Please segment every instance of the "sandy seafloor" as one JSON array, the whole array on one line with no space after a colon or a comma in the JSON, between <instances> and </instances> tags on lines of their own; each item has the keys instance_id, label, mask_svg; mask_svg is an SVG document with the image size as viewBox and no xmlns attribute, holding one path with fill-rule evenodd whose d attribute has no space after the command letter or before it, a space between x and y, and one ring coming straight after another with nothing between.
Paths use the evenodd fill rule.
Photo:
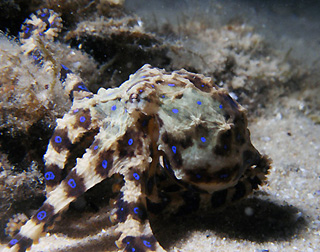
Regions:
<instances>
[{"instance_id":1,"label":"sandy seafloor","mask_svg":"<svg viewBox=\"0 0 320 252\"><path fill-rule=\"evenodd\" d=\"M320 126L303 113L304 105L303 97L295 93L276 101L272 101L260 118L250 118L249 128L251 133L253 143L259 151L270 156L273 161L272 169L268 179L268 185L263 187L251 197L221 211L156 221L153 226L159 242L169 251L271 251L304 251L311 252L320 251L320 137ZM320 18L315 15L320 10L317 1L306 2L292 14L292 6L287 0L275 7L259 5L258 1L218 1L221 7L219 14L215 13L214 20L221 20L240 16L243 20L256 27L256 31L264 35L268 43L274 44L275 48L286 50L292 46L294 57L309 66L319 58L320 46ZM57 233L41 238L39 244L32 246L31 252L50 251L106 251L114 241L107 242L108 230L79 241L72 237L72 231L62 229L62 233ZM177 10L168 9L169 1L155 1L154 5L144 3L147 1L133 1L127 5L142 16L151 13L157 13L157 18L172 19ZM181 8L186 9L190 8L191 1L176 1L185 3ZM297 5L300 1L294 1Z\"/></svg>"},{"instance_id":2,"label":"sandy seafloor","mask_svg":"<svg viewBox=\"0 0 320 252\"><path fill-rule=\"evenodd\" d=\"M219 212L214 213L202 213L198 215L186 216L176 219L160 220L152 226L156 231L156 236L162 245L169 251L252 251L256 252L269 251L319 251L320 243L320 221L319 217L320 191L319 179L320 173L319 159L320 155L320 127L304 116L299 116L293 111L284 108L273 116L266 118L260 118L250 125L252 140L256 147L264 153L268 153L273 160L273 168L269 177L269 185L264 187L253 196ZM31 252L50 251L54 252L67 251L110 251L110 247L114 249L109 231L107 230L80 240L76 240L74 232L62 226L58 233L41 238L39 244L33 245ZM88 218L99 219L99 217L88 216ZM76 218L72 223L76 225Z\"/></svg>"}]
</instances>

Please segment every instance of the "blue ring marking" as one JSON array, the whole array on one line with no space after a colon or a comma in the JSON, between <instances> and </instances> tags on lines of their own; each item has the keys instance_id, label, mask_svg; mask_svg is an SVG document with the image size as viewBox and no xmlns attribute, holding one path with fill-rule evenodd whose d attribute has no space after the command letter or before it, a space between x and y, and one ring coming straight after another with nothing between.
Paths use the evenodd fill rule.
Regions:
<instances>
[{"instance_id":1,"label":"blue ring marking","mask_svg":"<svg viewBox=\"0 0 320 252\"><path fill-rule=\"evenodd\" d=\"M106 169L108 164L107 160L103 160L102 162L102 166L105 170Z\"/></svg>"},{"instance_id":2,"label":"blue ring marking","mask_svg":"<svg viewBox=\"0 0 320 252\"><path fill-rule=\"evenodd\" d=\"M64 70L68 70L70 69L65 66L66 65L61 64L62 68L66 69Z\"/></svg>"},{"instance_id":3,"label":"blue ring marking","mask_svg":"<svg viewBox=\"0 0 320 252\"><path fill-rule=\"evenodd\" d=\"M139 207L135 207L133 211L134 211L134 213L138 214L139 212Z\"/></svg>"},{"instance_id":4,"label":"blue ring marking","mask_svg":"<svg viewBox=\"0 0 320 252\"><path fill-rule=\"evenodd\" d=\"M163 98L165 98L165 95L160 96Z\"/></svg>"},{"instance_id":5,"label":"blue ring marking","mask_svg":"<svg viewBox=\"0 0 320 252\"><path fill-rule=\"evenodd\" d=\"M172 109L173 114L174 113L178 113L180 111L177 109Z\"/></svg>"},{"instance_id":6,"label":"blue ring marking","mask_svg":"<svg viewBox=\"0 0 320 252\"><path fill-rule=\"evenodd\" d=\"M172 83L169 83L168 86L173 87L176 85Z\"/></svg>"},{"instance_id":7,"label":"blue ring marking","mask_svg":"<svg viewBox=\"0 0 320 252\"><path fill-rule=\"evenodd\" d=\"M200 105L203 103L201 101L197 101L197 104Z\"/></svg>"},{"instance_id":8,"label":"blue ring marking","mask_svg":"<svg viewBox=\"0 0 320 252\"><path fill-rule=\"evenodd\" d=\"M79 120L81 121L79 122L83 122L82 123L86 121L86 120L85 116L81 116Z\"/></svg>"},{"instance_id":9,"label":"blue ring marking","mask_svg":"<svg viewBox=\"0 0 320 252\"><path fill-rule=\"evenodd\" d=\"M45 17L46 15L46 13L42 13L41 16L41 17Z\"/></svg>"},{"instance_id":10,"label":"blue ring marking","mask_svg":"<svg viewBox=\"0 0 320 252\"><path fill-rule=\"evenodd\" d=\"M175 154L176 152L176 146L172 146L172 150Z\"/></svg>"},{"instance_id":11,"label":"blue ring marking","mask_svg":"<svg viewBox=\"0 0 320 252\"><path fill-rule=\"evenodd\" d=\"M136 251L135 248L131 248L131 251L134 252Z\"/></svg>"},{"instance_id":12,"label":"blue ring marking","mask_svg":"<svg viewBox=\"0 0 320 252\"><path fill-rule=\"evenodd\" d=\"M196 174L196 178L200 179L201 177L201 175L200 174Z\"/></svg>"},{"instance_id":13,"label":"blue ring marking","mask_svg":"<svg viewBox=\"0 0 320 252\"><path fill-rule=\"evenodd\" d=\"M113 105L111 108L112 111L115 111L116 109L116 105Z\"/></svg>"},{"instance_id":14,"label":"blue ring marking","mask_svg":"<svg viewBox=\"0 0 320 252\"><path fill-rule=\"evenodd\" d=\"M143 240L143 244L147 247L150 248L151 247L151 243L149 241Z\"/></svg>"},{"instance_id":15,"label":"blue ring marking","mask_svg":"<svg viewBox=\"0 0 320 252\"><path fill-rule=\"evenodd\" d=\"M98 145L96 145L96 147L95 145L93 149L96 150L98 149Z\"/></svg>"},{"instance_id":16,"label":"blue ring marking","mask_svg":"<svg viewBox=\"0 0 320 252\"><path fill-rule=\"evenodd\" d=\"M139 92L142 93L144 91L140 89Z\"/></svg>"},{"instance_id":17,"label":"blue ring marking","mask_svg":"<svg viewBox=\"0 0 320 252\"><path fill-rule=\"evenodd\" d=\"M204 84L202 84L201 87L204 87Z\"/></svg>"},{"instance_id":18,"label":"blue ring marking","mask_svg":"<svg viewBox=\"0 0 320 252\"><path fill-rule=\"evenodd\" d=\"M78 88L85 91L89 91L88 90L84 84L80 84L79 83Z\"/></svg>"},{"instance_id":19,"label":"blue ring marking","mask_svg":"<svg viewBox=\"0 0 320 252\"><path fill-rule=\"evenodd\" d=\"M165 168L169 170L170 168L168 163L166 159L164 159L164 164Z\"/></svg>"},{"instance_id":20,"label":"blue ring marking","mask_svg":"<svg viewBox=\"0 0 320 252\"><path fill-rule=\"evenodd\" d=\"M222 103L221 105L220 103L219 108L222 109L223 107Z\"/></svg>"},{"instance_id":21,"label":"blue ring marking","mask_svg":"<svg viewBox=\"0 0 320 252\"><path fill-rule=\"evenodd\" d=\"M224 145L224 149L227 150L228 149L227 145Z\"/></svg>"},{"instance_id":22,"label":"blue ring marking","mask_svg":"<svg viewBox=\"0 0 320 252\"><path fill-rule=\"evenodd\" d=\"M79 109L76 109L72 112L76 113L79 112Z\"/></svg>"},{"instance_id":23,"label":"blue ring marking","mask_svg":"<svg viewBox=\"0 0 320 252\"><path fill-rule=\"evenodd\" d=\"M60 136L56 136L54 140L56 143L61 143L62 142L62 138Z\"/></svg>"},{"instance_id":24,"label":"blue ring marking","mask_svg":"<svg viewBox=\"0 0 320 252\"><path fill-rule=\"evenodd\" d=\"M41 221L47 216L47 213L44 211L39 211L41 212L37 213L37 218L40 222Z\"/></svg>"},{"instance_id":25,"label":"blue ring marking","mask_svg":"<svg viewBox=\"0 0 320 252\"><path fill-rule=\"evenodd\" d=\"M30 29L29 27L26 27L26 29L24 33L28 33Z\"/></svg>"},{"instance_id":26,"label":"blue ring marking","mask_svg":"<svg viewBox=\"0 0 320 252\"><path fill-rule=\"evenodd\" d=\"M145 120L142 122L142 125L144 128L147 124L147 120Z\"/></svg>"},{"instance_id":27,"label":"blue ring marking","mask_svg":"<svg viewBox=\"0 0 320 252\"><path fill-rule=\"evenodd\" d=\"M17 244L18 240L17 239L13 239L8 243L13 246L13 245Z\"/></svg>"},{"instance_id":28,"label":"blue ring marking","mask_svg":"<svg viewBox=\"0 0 320 252\"><path fill-rule=\"evenodd\" d=\"M55 177L54 173L50 171L48 172L46 172L45 175L44 174L46 180L53 180Z\"/></svg>"},{"instance_id":29,"label":"blue ring marking","mask_svg":"<svg viewBox=\"0 0 320 252\"><path fill-rule=\"evenodd\" d=\"M152 84L151 86L154 88L155 86Z\"/></svg>"},{"instance_id":30,"label":"blue ring marking","mask_svg":"<svg viewBox=\"0 0 320 252\"><path fill-rule=\"evenodd\" d=\"M75 188L76 187L76 183L74 179L69 179L68 183L67 181L68 185L72 188Z\"/></svg>"},{"instance_id":31,"label":"blue ring marking","mask_svg":"<svg viewBox=\"0 0 320 252\"><path fill-rule=\"evenodd\" d=\"M140 178L139 174L137 173L133 173L133 177L137 180L141 179Z\"/></svg>"},{"instance_id":32,"label":"blue ring marking","mask_svg":"<svg viewBox=\"0 0 320 252\"><path fill-rule=\"evenodd\" d=\"M226 173L227 174L222 174L221 173L220 178L226 178L230 175Z\"/></svg>"},{"instance_id":33,"label":"blue ring marking","mask_svg":"<svg viewBox=\"0 0 320 252\"><path fill-rule=\"evenodd\" d=\"M145 76L141 76L141 78L145 78L147 76L143 75Z\"/></svg>"},{"instance_id":34,"label":"blue ring marking","mask_svg":"<svg viewBox=\"0 0 320 252\"><path fill-rule=\"evenodd\" d=\"M204 142L206 142L206 138L205 137L201 137L201 141Z\"/></svg>"},{"instance_id":35,"label":"blue ring marking","mask_svg":"<svg viewBox=\"0 0 320 252\"><path fill-rule=\"evenodd\" d=\"M41 36L45 35L41 32L39 32L39 35Z\"/></svg>"},{"instance_id":36,"label":"blue ring marking","mask_svg":"<svg viewBox=\"0 0 320 252\"><path fill-rule=\"evenodd\" d=\"M133 143L133 139L131 137L128 141L128 145L130 145L130 147Z\"/></svg>"}]
</instances>

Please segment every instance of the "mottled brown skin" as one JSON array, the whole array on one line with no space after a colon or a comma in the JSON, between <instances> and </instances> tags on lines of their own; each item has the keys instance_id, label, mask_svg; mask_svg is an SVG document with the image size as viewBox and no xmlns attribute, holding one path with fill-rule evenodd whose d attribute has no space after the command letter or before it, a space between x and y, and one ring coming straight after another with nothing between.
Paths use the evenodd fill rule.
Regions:
<instances>
[{"instance_id":1,"label":"mottled brown skin","mask_svg":"<svg viewBox=\"0 0 320 252\"><path fill-rule=\"evenodd\" d=\"M201 206L217 208L245 197L265 182L271 162L251 145L245 110L222 89L215 85L210 78L183 70L168 72L145 65L118 88L105 90L101 88L96 95L86 89L81 79L64 66L60 68L59 78L66 91L73 100L72 108L63 118L57 120L57 126L49 143L47 151L44 157L46 166L45 178L47 182L47 198L43 205L10 242L4 251L24 251L29 248L70 203L89 189L105 179L117 174L123 178L123 184L109 212L111 222L115 225L115 235L120 236L116 243L120 251L165 251L154 236L147 217L151 214L187 213L198 210ZM44 23L52 27L60 27L57 23L58 19L55 13L48 10L42 10L25 23L21 37L28 40L24 44L32 44L28 39L36 37L33 41L41 42L38 29ZM73 147L79 144L86 134L94 134L94 139L83 155L76 160L76 164L64 179L62 175ZM40 52L36 43L31 50L26 50L27 54L36 55ZM34 64L42 65L45 57L37 57ZM45 67L56 67L52 61Z\"/></svg>"}]
</instances>

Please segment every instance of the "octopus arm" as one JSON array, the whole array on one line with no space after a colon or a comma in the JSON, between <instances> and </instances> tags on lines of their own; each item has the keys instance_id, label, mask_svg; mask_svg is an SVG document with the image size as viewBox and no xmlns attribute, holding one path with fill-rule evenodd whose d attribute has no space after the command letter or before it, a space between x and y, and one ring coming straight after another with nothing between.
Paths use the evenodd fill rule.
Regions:
<instances>
[{"instance_id":1,"label":"octopus arm","mask_svg":"<svg viewBox=\"0 0 320 252\"><path fill-rule=\"evenodd\" d=\"M121 190L120 195L114 204L114 208L111 214L110 220L114 223L118 223L115 226L115 231L121 235L116 242L117 247L122 251L136 251L145 252L150 251L163 252L165 251L154 237L148 218L146 203L146 196L144 192L145 183L137 183L133 181L131 175L129 175L124 177L125 183ZM143 174L139 175L135 173L135 180L147 181L147 177ZM140 163L136 168L142 169L141 168L143 164ZM145 163L145 167L147 167L149 163Z\"/></svg>"},{"instance_id":2,"label":"octopus arm","mask_svg":"<svg viewBox=\"0 0 320 252\"><path fill-rule=\"evenodd\" d=\"M78 104L75 104L67 114L65 114L63 118L57 120L57 125L49 143L46 154L44 155L45 165L45 172L44 176L46 181L46 192L48 193L55 189L62 179L61 174L68 160L72 147L80 141L82 137L86 134L92 133L96 133L97 129L96 121L95 117L91 113L89 108L85 107L80 107L80 105L78 109Z\"/></svg>"},{"instance_id":3,"label":"octopus arm","mask_svg":"<svg viewBox=\"0 0 320 252\"><path fill-rule=\"evenodd\" d=\"M99 139L102 133L100 131L97 135L95 140L82 157L77 159L77 164L70 172L66 178L62 180L60 184L52 191L47 195L47 199L42 206L20 230L18 234L12 239L4 250L12 252L17 251L24 251L32 246L54 221L63 210L67 208L69 204L89 189L103 180L113 175L114 167L119 165L118 160L117 153L115 153L116 145L112 140L106 140L103 145L99 144Z\"/></svg>"}]
</instances>

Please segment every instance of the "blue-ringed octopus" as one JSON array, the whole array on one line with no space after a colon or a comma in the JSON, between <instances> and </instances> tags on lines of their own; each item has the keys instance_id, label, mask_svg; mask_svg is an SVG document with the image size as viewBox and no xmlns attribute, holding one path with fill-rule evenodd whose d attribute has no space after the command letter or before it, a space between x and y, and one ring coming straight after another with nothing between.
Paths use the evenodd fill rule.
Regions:
<instances>
[{"instance_id":1,"label":"blue-ringed octopus","mask_svg":"<svg viewBox=\"0 0 320 252\"><path fill-rule=\"evenodd\" d=\"M31 247L64 210L82 194L102 181L118 175L122 182L117 195L112 201L108 215L118 237L116 245L120 251L140 252L155 251L166 251L154 236L149 220L149 216L161 213L173 214L196 211L202 207L215 209L245 197L265 183L271 162L268 157L260 154L251 143L247 120L246 110L231 97L226 90L217 86L211 78L184 70L169 72L146 64L117 88L100 88L96 94L89 91L80 78L64 65L59 64L59 80L72 101L72 107L61 119L57 119L57 125L44 156L46 188L47 197L41 207L10 241L4 251L24 251ZM49 72L57 68L55 60L50 57L45 57L47 49L44 45L52 40L61 29L61 19L53 10L42 9L25 21L20 37L24 52L34 58L34 63L47 68ZM93 139L84 153L77 157L74 167L63 177L63 173L74 146L79 145L86 134L94 135Z\"/></svg>"}]
</instances>

